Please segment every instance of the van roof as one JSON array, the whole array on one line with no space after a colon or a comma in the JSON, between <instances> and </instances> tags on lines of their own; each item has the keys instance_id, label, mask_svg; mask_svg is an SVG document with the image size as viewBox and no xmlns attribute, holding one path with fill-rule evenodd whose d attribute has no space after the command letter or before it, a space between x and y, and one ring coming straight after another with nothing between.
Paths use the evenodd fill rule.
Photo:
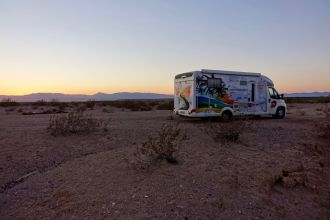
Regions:
<instances>
[{"instance_id":1,"label":"van roof","mask_svg":"<svg viewBox=\"0 0 330 220\"><path fill-rule=\"evenodd\" d=\"M254 76L261 76L261 73L248 72L232 71L218 70L202 69L201 72L204 73L210 73L230 75L237 75Z\"/></svg>"}]
</instances>

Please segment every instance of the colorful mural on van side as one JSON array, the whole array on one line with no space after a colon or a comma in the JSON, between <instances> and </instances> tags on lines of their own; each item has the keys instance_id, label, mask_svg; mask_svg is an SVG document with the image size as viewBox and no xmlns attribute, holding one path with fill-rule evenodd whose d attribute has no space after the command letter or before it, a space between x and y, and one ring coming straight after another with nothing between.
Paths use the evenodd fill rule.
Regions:
<instances>
[{"instance_id":1,"label":"colorful mural on van side","mask_svg":"<svg viewBox=\"0 0 330 220\"><path fill-rule=\"evenodd\" d=\"M197 112L211 111L219 113L224 107L233 107L234 101L230 97L227 90L226 86L222 78L215 78L213 74L200 74L196 79L196 96L197 108Z\"/></svg>"}]
</instances>

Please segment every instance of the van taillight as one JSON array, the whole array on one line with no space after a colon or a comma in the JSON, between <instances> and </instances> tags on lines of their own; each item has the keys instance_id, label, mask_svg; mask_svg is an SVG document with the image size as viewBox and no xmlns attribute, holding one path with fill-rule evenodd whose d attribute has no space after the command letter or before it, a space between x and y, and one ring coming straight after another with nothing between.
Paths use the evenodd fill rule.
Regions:
<instances>
[{"instance_id":1,"label":"van taillight","mask_svg":"<svg viewBox=\"0 0 330 220\"><path fill-rule=\"evenodd\" d=\"M276 105L276 101L272 101L271 104L271 108L274 108Z\"/></svg>"},{"instance_id":2,"label":"van taillight","mask_svg":"<svg viewBox=\"0 0 330 220\"><path fill-rule=\"evenodd\" d=\"M190 114L194 112L196 112L196 109L191 109L193 110L189 111L189 115Z\"/></svg>"}]
</instances>

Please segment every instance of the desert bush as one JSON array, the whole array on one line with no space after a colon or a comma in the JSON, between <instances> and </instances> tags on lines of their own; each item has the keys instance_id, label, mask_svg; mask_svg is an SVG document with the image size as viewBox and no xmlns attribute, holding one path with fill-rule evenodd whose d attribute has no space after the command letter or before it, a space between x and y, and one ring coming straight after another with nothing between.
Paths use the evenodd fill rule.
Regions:
<instances>
[{"instance_id":1,"label":"desert bush","mask_svg":"<svg viewBox=\"0 0 330 220\"><path fill-rule=\"evenodd\" d=\"M325 138L330 138L330 109L327 105L324 109L325 117L317 126L319 131L319 136Z\"/></svg>"},{"instance_id":2,"label":"desert bush","mask_svg":"<svg viewBox=\"0 0 330 220\"><path fill-rule=\"evenodd\" d=\"M152 109L152 107L148 105L142 105L144 106L140 106L139 111L151 111Z\"/></svg>"},{"instance_id":3,"label":"desert bush","mask_svg":"<svg viewBox=\"0 0 330 220\"><path fill-rule=\"evenodd\" d=\"M61 103L58 107L58 112L65 112L67 105L65 103Z\"/></svg>"},{"instance_id":4,"label":"desert bush","mask_svg":"<svg viewBox=\"0 0 330 220\"><path fill-rule=\"evenodd\" d=\"M300 116L305 116L306 114L306 112L302 110L299 110L298 113Z\"/></svg>"},{"instance_id":5,"label":"desert bush","mask_svg":"<svg viewBox=\"0 0 330 220\"><path fill-rule=\"evenodd\" d=\"M17 102L13 100L8 98L9 99L3 99L0 103L0 107L10 107L17 106L20 104L18 103Z\"/></svg>"},{"instance_id":6,"label":"desert bush","mask_svg":"<svg viewBox=\"0 0 330 220\"><path fill-rule=\"evenodd\" d=\"M76 108L76 112L85 112L87 109L86 105L78 105Z\"/></svg>"},{"instance_id":7,"label":"desert bush","mask_svg":"<svg viewBox=\"0 0 330 220\"><path fill-rule=\"evenodd\" d=\"M252 125L252 121L248 119L244 119L243 118L232 121L228 123L218 123L220 122L212 123L208 123L207 128L206 126L205 132L209 134L216 142L235 142L239 141L239 139L244 130L248 130L250 129Z\"/></svg>"},{"instance_id":8,"label":"desert bush","mask_svg":"<svg viewBox=\"0 0 330 220\"><path fill-rule=\"evenodd\" d=\"M5 108L5 111L8 115L10 112L14 112L16 108L15 107L11 107L9 108Z\"/></svg>"},{"instance_id":9,"label":"desert bush","mask_svg":"<svg viewBox=\"0 0 330 220\"><path fill-rule=\"evenodd\" d=\"M159 101L153 101L149 102L149 105L153 107L154 106L155 106L159 105Z\"/></svg>"},{"instance_id":10,"label":"desert bush","mask_svg":"<svg viewBox=\"0 0 330 220\"><path fill-rule=\"evenodd\" d=\"M280 186L286 188L291 188L291 189L297 186L302 186L307 187L309 186L308 181L308 176L306 175L306 171L304 166L300 165L295 168L291 169L283 169L281 173L270 177L269 181L265 181L265 183L268 183L270 188L275 188L273 187Z\"/></svg>"},{"instance_id":11,"label":"desert bush","mask_svg":"<svg viewBox=\"0 0 330 220\"><path fill-rule=\"evenodd\" d=\"M32 106L46 106L47 104L48 103L44 100L38 100L34 102L33 101Z\"/></svg>"},{"instance_id":12,"label":"desert bush","mask_svg":"<svg viewBox=\"0 0 330 220\"><path fill-rule=\"evenodd\" d=\"M325 96L327 97L286 97L284 98L287 104L288 103L329 103L330 101L330 96Z\"/></svg>"},{"instance_id":13,"label":"desert bush","mask_svg":"<svg viewBox=\"0 0 330 220\"><path fill-rule=\"evenodd\" d=\"M86 107L92 110L94 109L96 102L94 100L90 100L85 103Z\"/></svg>"},{"instance_id":14,"label":"desert bush","mask_svg":"<svg viewBox=\"0 0 330 220\"><path fill-rule=\"evenodd\" d=\"M104 108L101 110L105 113L112 113L112 111L110 109Z\"/></svg>"},{"instance_id":15,"label":"desert bush","mask_svg":"<svg viewBox=\"0 0 330 220\"><path fill-rule=\"evenodd\" d=\"M72 102L68 103L70 107L79 107L80 103L78 102Z\"/></svg>"},{"instance_id":16,"label":"desert bush","mask_svg":"<svg viewBox=\"0 0 330 220\"><path fill-rule=\"evenodd\" d=\"M171 102L167 102L159 104L157 107L158 110L173 110L174 106L174 104L172 100Z\"/></svg>"},{"instance_id":17,"label":"desert bush","mask_svg":"<svg viewBox=\"0 0 330 220\"><path fill-rule=\"evenodd\" d=\"M64 115L52 115L49 120L49 124L47 128L47 131L51 134L55 136L59 135L78 134L89 133L94 131L101 130L107 131L108 130L107 126L108 126L109 121L100 120L96 119L93 118L92 115L86 115L82 112L74 112Z\"/></svg>"},{"instance_id":18,"label":"desert bush","mask_svg":"<svg viewBox=\"0 0 330 220\"><path fill-rule=\"evenodd\" d=\"M167 161L169 163L175 164L178 162L175 154L177 153L184 139L184 135L181 134L181 130L177 126L166 124L164 124L161 128L157 135L148 137L148 140L143 143L142 142L142 146L137 147L136 151L134 154L135 161L134 165L139 168L146 169L151 165L163 160Z\"/></svg>"},{"instance_id":19,"label":"desert bush","mask_svg":"<svg viewBox=\"0 0 330 220\"><path fill-rule=\"evenodd\" d=\"M103 102L103 105L107 105L118 108L124 109L128 109L132 111L148 111L152 110L152 105L151 105L145 101L129 100L118 100L116 101L109 101Z\"/></svg>"}]
</instances>

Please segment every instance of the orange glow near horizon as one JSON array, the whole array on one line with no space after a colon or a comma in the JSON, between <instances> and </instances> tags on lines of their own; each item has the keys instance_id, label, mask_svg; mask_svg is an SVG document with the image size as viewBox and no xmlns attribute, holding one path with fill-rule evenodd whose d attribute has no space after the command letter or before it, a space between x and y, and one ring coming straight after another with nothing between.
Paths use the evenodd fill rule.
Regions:
<instances>
[{"instance_id":1,"label":"orange glow near horizon","mask_svg":"<svg viewBox=\"0 0 330 220\"><path fill-rule=\"evenodd\" d=\"M5 86L3 85L0 86L0 95L16 96L25 95L33 93L55 93L72 94L70 95L77 94L92 95L98 93L109 93L107 94L122 92L129 92L150 93L173 94L174 87L172 82L168 83L164 83L163 85L153 86L125 86L127 87L119 86L108 86L113 88L111 89L104 87L96 88L88 87L83 89L78 86L70 89L63 87L54 87L56 86L49 87L45 85L41 86L33 85L23 85L18 83L14 85ZM329 87L327 86L320 87L317 89L315 89L315 85L311 84L297 85L288 87L288 86L279 82L275 82L275 88L281 93L291 93L314 92L329 92Z\"/></svg>"},{"instance_id":2,"label":"orange glow near horizon","mask_svg":"<svg viewBox=\"0 0 330 220\"><path fill-rule=\"evenodd\" d=\"M97 88L98 87L93 88L89 87L83 89L77 86L73 88L69 89L64 87L53 87L29 85L25 85L17 84L14 86L4 86L0 84L0 95L17 96L30 94L35 93L57 93L70 94L72 95L77 94L92 95L98 93L109 93L107 94L122 92L129 92L133 93L137 92L142 93L150 93L169 94L173 94L173 85L170 83L169 87L164 86L157 88L144 86L145 88L135 86L129 87L125 87L117 86L119 87L109 86L113 88L111 89L103 87Z\"/></svg>"},{"instance_id":3,"label":"orange glow near horizon","mask_svg":"<svg viewBox=\"0 0 330 220\"><path fill-rule=\"evenodd\" d=\"M25 95L33 93L52 93L75 94L79 94L92 95L99 92L103 93L132 92L169 94L173 94L174 87L173 83L175 74L169 74L163 73L159 75L164 77L160 80L156 79L151 79L148 75L141 77L134 77L139 74L134 74L132 78L128 73L126 78L120 77L115 77L109 74L100 76L88 81L87 80L89 76L84 76L84 78L74 77L73 76L64 78L56 77L52 74L26 74L22 76L14 73L6 76L1 76L0 87L0 95L16 96L17 95ZM284 77L280 75L271 74L264 74L272 79L278 92L280 93L321 92L330 92L329 77L320 79L317 81L312 79L314 77L305 73L305 77L301 76L299 79L295 77L295 74L291 74Z\"/></svg>"}]
</instances>

